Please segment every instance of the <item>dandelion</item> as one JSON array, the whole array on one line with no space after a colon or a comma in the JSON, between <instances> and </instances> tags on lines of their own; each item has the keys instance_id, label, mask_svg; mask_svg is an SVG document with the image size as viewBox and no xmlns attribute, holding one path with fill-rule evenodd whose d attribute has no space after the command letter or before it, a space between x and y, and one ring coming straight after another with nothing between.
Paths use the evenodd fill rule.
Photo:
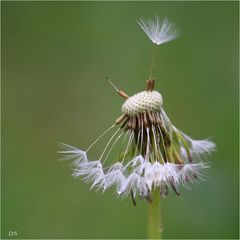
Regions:
<instances>
[{"instance_id":1,"label":"dandelion","mask_svg":"<svg viewBox=\"0 0 240 240\"><path fill-rule=\"evenodd\" d=\"M159 190L158 194L165 198L171 190L179 196L181 185L188 188L190 183L198 182L204 178L203 172L208 168L208 164L204 161L204 157L210 153L215 149L215 144L209 140L202 140L198 141L192 139L173 125L163 108L163 100L162 96L158 91L154 90L155 79L153 74L154 58L155 54L153 54L153 62L151 67L150 76L146 82L146 86L145 90L129 97L124 91L120 90L108 79L110 83L120 96L125 99L121 109L122 115L115 122L112 126L105 131L84 151L62 143L63 150L60 152L65 160L72 160L74 168L73 177L80 177L87 182L91 182L91 187L101 191L105 191L110 188L115 188L115 192L118 196L123 197L131 196L134 204L136 204L136 197L144 198L151 203L154 199L153 192ZM157 16L155 19L145 21L141 19L138 23L153 43L157 45L173 40L177 37L179 32L170 21L166 18L161 22ZM107 143L100 156L96 161L91 161L88 157L88 153L97 142L103 139L104 136L115 128L115 130ZM117 145L122 138L123 146L120 152L113 160L114 164L104 164L108 159L110 154Z\"/></svg>"}]
</instances>

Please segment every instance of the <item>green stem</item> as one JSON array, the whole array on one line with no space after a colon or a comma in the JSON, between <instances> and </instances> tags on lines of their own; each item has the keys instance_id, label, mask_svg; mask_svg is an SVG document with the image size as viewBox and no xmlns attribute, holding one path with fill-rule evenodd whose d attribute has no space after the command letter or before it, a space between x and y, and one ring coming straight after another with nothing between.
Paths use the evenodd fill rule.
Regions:
<instances>
[{"instance_id":1,"label":"green stem","mask_svg":"<svg viewBox=\"0 0 240 240\"><path fill-rule=\"evenodd\" d=\"M158 188L153 191L153 196L152 194L153 199L152 203L149 204L148 213L148 239L162 239L162 225L161 218L160 199L160 195L159 190Z\"/></svg>"}]
</instances>

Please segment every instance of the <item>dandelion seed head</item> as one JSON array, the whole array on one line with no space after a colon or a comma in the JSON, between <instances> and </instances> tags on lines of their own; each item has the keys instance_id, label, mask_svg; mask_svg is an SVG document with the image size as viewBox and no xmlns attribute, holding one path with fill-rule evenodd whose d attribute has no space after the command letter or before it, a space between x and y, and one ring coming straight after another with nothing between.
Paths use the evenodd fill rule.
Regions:
<instances>
[{"instance_id":1,"label":"dandelion seed head","mask_svg":"<svg viewBox=\"0 0 240 240\"><path fill-rule=\"evenodd\" d=\"M169 189L179 195L180 186L189 187L189 183L199 182L204 179L204 171L208 168L208 164L201 159L206 155L208 155L215 150L215 144L208 140L194 140L178 129L171 122L163 108L163 99L159 92L154 90L154 79L150 77L146 83L146 90L129 97L125 92L121 91L110 81L111 84L120 95L126 99L121 108L122 114L111 127L106 130L84 151L66 144L62 144L63 150L58 152L63 155L62 160L72 161L74 167L73 176L82 178L84 182L91 183L90 189L94 189L104 191L111 188L121 197L126 197L131 195L135 204L135 199L138 195L147 199L151 199L151 193L153 189L159 189L161 196L166 197ZM162 21L157 17L146 21L140 19L139 24L151 40L158 45L177 38L178 32L172 23L166 18ZM88 159L88 152L113 129L115 129L96 161ZM122 145L119 153L109 159L112 151L119 152L119 151L114 151L119 141L122 141Z\"/></svg>"}]
</instances>

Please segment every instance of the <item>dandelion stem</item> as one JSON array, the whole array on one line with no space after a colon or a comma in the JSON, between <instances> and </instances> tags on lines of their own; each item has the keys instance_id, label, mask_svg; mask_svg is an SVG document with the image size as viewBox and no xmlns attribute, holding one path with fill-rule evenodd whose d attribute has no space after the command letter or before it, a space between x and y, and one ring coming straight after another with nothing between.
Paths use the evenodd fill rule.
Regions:
<instances>
[{"instance_id":1,"label":"dandelion stem","mask_svg":"<svg viewBox=\"0 0 240 240\"><path fill-rule=\"evenodd\" d=\"M155 60L156 46L158 45L154 44L152 52L151 66L150 70L150 74L149 79L151 80L153 77L153 71L156 64L155 65Z\"/></svg>"},{"instance_id":2,"label":"dandelion stem","mask_svg":"<svg viewBox=\"0 0 240 240\"><path fill-rule=\"evenodd\" d=\"M153 191L153 198L152 203L149 204L148 213L148 239L162 239L162 225L161 218L160 199L160 195L159 190L158 188Z\"/></svg>"}]
</instances>

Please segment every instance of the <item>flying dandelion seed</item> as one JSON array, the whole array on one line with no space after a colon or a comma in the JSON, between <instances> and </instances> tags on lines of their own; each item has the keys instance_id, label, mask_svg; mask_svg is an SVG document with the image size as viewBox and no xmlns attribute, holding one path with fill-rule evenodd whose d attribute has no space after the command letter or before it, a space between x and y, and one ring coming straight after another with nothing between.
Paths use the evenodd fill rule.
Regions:
<instances>
[{"instance_id":1,"label":"flying dandelion seed","mask_svg":"<svg viewBox=\"0 0 240 240\"><path fill-rule=\"evenodd\" d=\"M63 150L58 152L63 154L63 159L73 161L74 169L73 176L83 178L83 180L92 184L91 188L104 191L109 188L114 186L118 195L124 197L131 196L134 204L137 195L147 199L150 203L152 200L151 194L154 189L159 189L162 197L165 197L171 188L178 195L180 194L179 189L180 185L188 187L190 183L197 182L203 179L204 170L208 169L208 164L201 159L215 149L215 144L208 140L193 140L174 126L163 109L163 99L159 92L154 90L154 81L153 72L155 49L153 55L153 61L149 79L146 83L146 89L130 97L124 92L120 90L108 79L110 83L114 88L125 100L122 106L122 114L109 129L104 132L84 151L66 144L62 144ZM157 16L154 20L146 20L141 19L138 23L153 43L157 46L177 38L179 31L166 17L162 22ZM87 154L94 145L105 135L114 128L116 129L104 148L102 153L98 160L94 161L89 161ZM126 146L116 158L116 162L109 166L104 166L107 159L119 140L125 133L124 141L127 140Z\"/></svg>"}]
</instances>

